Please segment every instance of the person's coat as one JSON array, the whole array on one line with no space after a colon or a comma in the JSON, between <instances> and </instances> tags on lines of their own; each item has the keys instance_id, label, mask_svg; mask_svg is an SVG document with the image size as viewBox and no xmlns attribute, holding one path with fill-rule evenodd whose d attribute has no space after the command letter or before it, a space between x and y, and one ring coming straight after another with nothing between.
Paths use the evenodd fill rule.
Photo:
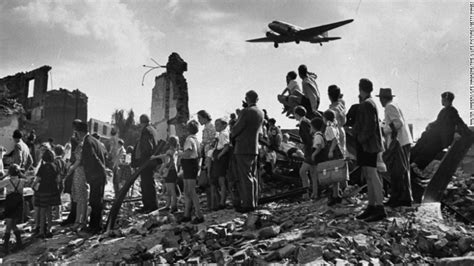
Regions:
<instances>
[{"instance_id":1,"label":"person's coat","mask_svg":"<svg viewBox=\"0 0 474 266\"><path fill-rule=\"evenodd\" d=\"M381 128L379 124L379 118L377 108L375 103L372 98L368 98L359 105L357 112L355 124L354 128L354 132L356 136L357 141L361 146L364 151L370 153L377 153L383 151L382 137Z\"/></svg>"},{"instance_id":2,"label":"person's coat","mask_svg":"<svg viewBox=\"0 0 474 266\"><path fill-rule=\"evenodd\" d=\"M105 182L106 174L106 168L105 164L106 158L106 151L103 145L101 145L100 141L90 135L86 135L83 142L81 163L83 166L86 177L88 183Z\"/></svg>"},{"instance_id":3,"label":"person's coat","mask_svg":"<svg viewBox=\"0 0 474 266\"><path fill-rule=\"evenodd\" d=\"M264 115L262 111L255 105L250 105L242 111L236 123L233 127L231 133L231 139L235 140L234 154L239 155L258 155L258 135L261 130L263 122Z\"/></svg>"}]
</instances>

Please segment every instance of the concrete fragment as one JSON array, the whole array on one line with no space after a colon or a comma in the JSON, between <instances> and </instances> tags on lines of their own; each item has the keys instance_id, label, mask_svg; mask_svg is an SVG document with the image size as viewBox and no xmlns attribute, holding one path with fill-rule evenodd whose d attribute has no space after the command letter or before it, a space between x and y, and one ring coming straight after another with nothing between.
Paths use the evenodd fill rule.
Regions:
<instances>
[{"instance_id":1,"label":"concrete fragment","mask_svg":"<svg viewBox=\"0 0 474 266\"><path fill-rule=\"evenodd\" d=\"M259 238L262 239L266 239L277 236L280 232L281 229L280 226L270 226L264 228L259 231Z\"/></svg>"}]
</instances>

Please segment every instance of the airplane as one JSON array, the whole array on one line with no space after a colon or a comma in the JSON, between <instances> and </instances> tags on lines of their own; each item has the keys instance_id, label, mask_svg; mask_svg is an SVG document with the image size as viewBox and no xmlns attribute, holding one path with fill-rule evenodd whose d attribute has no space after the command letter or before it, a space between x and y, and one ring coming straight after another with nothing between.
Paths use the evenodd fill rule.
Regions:
<instances>
[{"instance_id":1,"label":"airplane","mask_svg":"<svg viewBox=\"0 0 474 266\"><path fill-rule=\"evenodd\" d=\"M334 23L310 28L304 29L286 22L278 21L274 21L268 24L268 26L271 30L266 32L266 37L255 39L247 40L247 42L273 42L275 48L278 48L279 43L283 43L294 42L299 45L300 41L312 43L319 43L322 47L322 43L331 41L341 39L341 37L328 37L328 31L333 29L347 24L353 22L353 18L348 20L346 20Z\"/></svg>"}]
</instances>

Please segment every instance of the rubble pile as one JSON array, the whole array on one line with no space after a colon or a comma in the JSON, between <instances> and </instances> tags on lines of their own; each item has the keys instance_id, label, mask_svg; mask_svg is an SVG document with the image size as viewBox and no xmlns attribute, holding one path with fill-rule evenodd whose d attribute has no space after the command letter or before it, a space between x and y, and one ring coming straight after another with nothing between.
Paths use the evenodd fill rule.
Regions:
<instances>
[{"instance_id":1,"label":"rubble pile","mask_svg":"<svg viewBox=\"0 0 474 266\"><path fill-rule=\"evenodd\" d=\"M444 201L451 206L458 212L469 220L474 222L474 176L458 171L454 177L452 181L448 186L444 194Z\"/></svg>"},{"instance_id":2,"label":"rubble pile","mask_svg":"<svg viewBox=\"0 0 474 266\"><path fill-rule=\"evenodd\" d=\"M416 208L403 208L391 211L387 220L377 223L368 224L353 217L360 211L361 201L357 198L333 208L328 208L324 199L317 201L294 202L290 204L269 204L255 212L247 214L238 214L230 210L223 210L206 215L206 224L193 225L189 223L183 224L176 223L175 215L164 215L157 212L151 214L130 228L111 231L102 236L101 248L85 256L76 256L67 261L95 262L107 260L107 254L118 254L109 258L115 262L138 263L146 261L154 261L160 263L262 263L274 262L287 263L418 263L432 263L443 257L470 255L473 250L474 236L471 229L458 224L447 225L441 222L422 223L417 216ZM119 242L121 249L117 251Z\"/></svg>"},{"instance_id":3,"label":"rubble pile","mask_svg":"<svg viewBox=\"0 0 474 266\"><path fill-rule=\"evenodd\" d=\"M327 207L327 199L308 201L287 200L283 202L266 204L257 211L243 215L230 209L205 214L205 223L195 225L190 223L179 223L182 213L172 214L156 211L147 215L132 214L132 205L123 206L121 218L116 228L99 236L89 237L63 229L56 231L53 239L34 243L28 249L9 256L5 263L23 261L36 262L87 263L109 262L136 263L146 262L169 263L247 263L264 264L272 262L285 263L332 263L336 264L359 263L387 264L398 263L430 263L439 262L446 257L461 257L456 259L473 261L474 249L474 239L473 228L455 221L444 221L437 218L438 214L429 219L430 215L421 211L421 207L405 207L394 209L388 209L388 218L380 222L372 223L356 220L355 216L361 211L365 200L362 196L354 196L360 189L354 186L347 189L346 197L341 204L331 207Z\"/></svg>"}]
</instances>

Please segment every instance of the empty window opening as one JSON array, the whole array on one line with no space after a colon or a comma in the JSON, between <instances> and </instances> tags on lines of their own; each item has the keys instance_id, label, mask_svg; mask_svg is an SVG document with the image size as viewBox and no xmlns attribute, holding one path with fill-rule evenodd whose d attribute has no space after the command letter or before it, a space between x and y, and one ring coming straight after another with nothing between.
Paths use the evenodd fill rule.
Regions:
<instances>
[{"instance_id":1,"label":"empty window opening","mask_svg":"<svg viewBox=\"0 0 474 266\"><path fill-rule=\"evenodd\" d=\"M30 98L34 96L34 89L35 81L36 80L32 79L28 81L28 93L27 98Z\"/></svg>"}]
</instances>

